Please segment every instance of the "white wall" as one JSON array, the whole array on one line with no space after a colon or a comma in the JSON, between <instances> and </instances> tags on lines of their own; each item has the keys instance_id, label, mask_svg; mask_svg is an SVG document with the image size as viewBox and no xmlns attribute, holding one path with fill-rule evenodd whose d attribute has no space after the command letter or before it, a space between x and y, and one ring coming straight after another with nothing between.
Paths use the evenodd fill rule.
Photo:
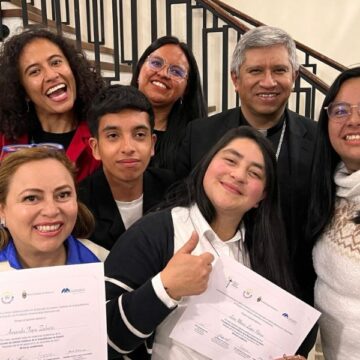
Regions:
<instances>
[{"instance_id":1,"label":"white wall","mask_svg":"<svg viewBox=\"0 0 360 360\"><path fill-rule=\"evenodd\" d=\"M276 26L285 30L296 40L308 46L346 66L360 65L360 2L355 0L272 0L221 0L224 2L241 11L266 24ZM327 76L325 73L325 81L331 83L336 73L332 73Z\"/></svg>"}]
</instances>

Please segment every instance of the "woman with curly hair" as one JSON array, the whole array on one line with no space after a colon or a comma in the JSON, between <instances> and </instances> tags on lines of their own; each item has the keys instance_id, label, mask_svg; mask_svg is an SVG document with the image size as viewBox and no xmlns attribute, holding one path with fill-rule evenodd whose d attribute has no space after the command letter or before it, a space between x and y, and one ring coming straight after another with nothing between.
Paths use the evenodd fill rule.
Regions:
<instances>
[{"instance_id":1,"label":"woman with curly hair","mask_svg":"<svg viewBox=\"0 0 360 360\"><path fill-rule=\"evenodd\" d=\"M78 169L77 179L81 180L95 170L100 163L93 158L88 142L90 135L85 119L88 107L94 96L104 86L100 74L96 73L90 63L82 52L76 49L61 36L40 28L33 28L13 36L3 44L0 53L0 88L4 90L0 94L0 147L10 144L52 142L62 144L66 151L67 155L76 165Z\"/></svg>"},{"instance_id":2,"label":"woman with curly hair","mask_svg":"<svg viewBox=\"0 0 360 360\"><path fill-rule=\"evenodd\" d=\"M143 53L138 62L132 78L131 85L137 87L148 99L152 105L155 117L155 133L157 137L154 156L151 162L151 166L175 169L176 155L184 135L186 125L193 119L207 117L207 110L201 87L199 71L194 55L187 45L174 36L164 36L154 41Z\"/></svg>"}]
</instances>

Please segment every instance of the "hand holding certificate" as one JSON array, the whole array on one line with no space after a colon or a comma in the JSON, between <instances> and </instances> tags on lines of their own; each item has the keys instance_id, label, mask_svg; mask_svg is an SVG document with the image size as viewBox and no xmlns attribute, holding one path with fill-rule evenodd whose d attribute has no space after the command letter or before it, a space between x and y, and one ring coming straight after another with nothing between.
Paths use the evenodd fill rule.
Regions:
<instances>
[{"instance_id":1,"label":"hand holding certificate","mask_svg":"<svg viewBox=\"0 0 360 360\"><path fill-rule=\"evenodd\" d=\"M223 257L215 263L209 283L208 290L203 294L192 299L170 336L177 341L212 359L224 358L229 359L250 359L265 360L278 358L285 354L294 354L321 314L314 309L254 272L232 259Z\"/></svg>"},{"instance_id":2,"label":"hand holding certificate","mask_svg":"<svg viewBox=\"0 0 360 360\"><path fill-rule=\"evenodd\" d=\"M1 272L0 283L0 359L13 360L56 360L60 359L75 360L107 360L106 320L105 313L105 297L103 267L103 263L93 263L80 265L58 266L5 272Z\"/></svg>"}]
</instances>

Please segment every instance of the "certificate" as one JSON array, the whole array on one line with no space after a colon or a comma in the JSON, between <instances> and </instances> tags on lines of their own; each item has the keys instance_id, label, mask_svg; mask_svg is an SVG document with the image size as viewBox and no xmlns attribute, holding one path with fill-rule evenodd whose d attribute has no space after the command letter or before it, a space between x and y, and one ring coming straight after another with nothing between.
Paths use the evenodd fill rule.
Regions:
<instances>
[{"instance_id":1,"label":"certificate","mask_svg":"<svg viewBox=\"0 0 360 360\"><path fill-rule=\"evenodd\" d=\"M230 258L222 257L215 263L209 282L208 289L202 295L192 297L185 311L174 328L170 335L171 338L212 359L236 359L267 360L281 357L285 354L294 354L320 315L318 311L303 302L241 264Z\"/></svg>"},{"instance_id":2,"label":"certificate","mask_svg":"<svg viewBox=\"0 0 360 360\"><path fill-rule=\"evenodd\" d=\"M102 262L92 264L72 265L0 272L0 359L6 360L107 360L107 347L105 301L104 272Z\"/></svg>"}]
</instances>

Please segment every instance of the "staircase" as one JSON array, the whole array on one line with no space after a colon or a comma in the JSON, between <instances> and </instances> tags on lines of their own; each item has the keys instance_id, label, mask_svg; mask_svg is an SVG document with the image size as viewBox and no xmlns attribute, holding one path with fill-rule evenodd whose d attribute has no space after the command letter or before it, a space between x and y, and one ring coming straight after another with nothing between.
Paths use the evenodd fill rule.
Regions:
<instances>
[{"instance_id":1,"label":"staircase","mask_svg":"<svg viewBox=\"0 0 360 360\"><path fill-rule=\"evenodd\" d=\"M229 72L229 65L233 49L240 36L250 28L261 25L261 23L218 0L64 0L10 0L0 2L0 41L3 37L2 26L10 27L10 36L19 26L26 27L41 23L70 38L76 46L83 49L109 82L129 83L131 76L131 69L145 48L155 39L166 34L172 34L187 42L192 49L197 59L202 77L204 93L208 104L214 104L208 112L221 111L239 105L239 100L233 89ZM328 86L317 74L329 70L336 75L346 67L296 41L300 66L300 75L296 81L293 93L289 100L289 108L303 115L316 119Z\"/></svg>"}]
</instances>

